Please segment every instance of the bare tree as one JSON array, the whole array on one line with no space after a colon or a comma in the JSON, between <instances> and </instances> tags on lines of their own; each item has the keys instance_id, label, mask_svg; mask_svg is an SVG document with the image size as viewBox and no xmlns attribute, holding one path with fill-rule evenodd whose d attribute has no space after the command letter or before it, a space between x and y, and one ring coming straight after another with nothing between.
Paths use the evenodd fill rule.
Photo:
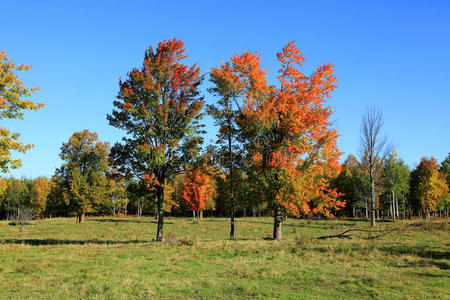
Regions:
<instances>
[{"instance_id":1,"label":"bare tree","mask_svg":"<svg viewBox=\"0 0 450 300\"><path fill-rule=\"evenodd\" d=\"M361 145L360 151L361 161L363 165L368 171L370 180L370 214L371 226L375 226L375 214L376 210L375 207L376 201L375 180L375 176L377 172L382 165L382 163L393 149L392 143L389 143L385 135L384 137L381 131L383 124L382 112L378 109L372 108L368 108L365 114L363 114L362 120L360 141Z\"/></svg>"},{"instance_id":2,"label":"bare tree","mask_svg":"<svg viewBox=\"0 0 450 300\"><path fill-rule=\"evenodd\" d=\"M32 221L35 217L35 212L33 209L26 207L19 207L17 212L18 213L13 216L12 222L11 220L10 225L15 225L19 226L19 229L21 233L22 231L24 226L27 225L31 224L31 219Z\"/></svg>"}]
</instances>

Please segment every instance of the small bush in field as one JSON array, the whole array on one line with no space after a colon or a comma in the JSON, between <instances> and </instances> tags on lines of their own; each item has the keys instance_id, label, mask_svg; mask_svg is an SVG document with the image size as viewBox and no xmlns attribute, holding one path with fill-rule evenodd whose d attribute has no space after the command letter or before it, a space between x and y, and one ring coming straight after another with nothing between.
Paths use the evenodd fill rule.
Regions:
<instances>
[{"instance_id":1,"label":"small bush in field","mask_svg":"<svg viewBox=\"0 0 450 300\"><path fill-rule=\"evenodd\" d=\"M195 242L194 241L194 240L188 237L184 237L180 239L179 240L180 245L182 245L193 246Z\"/></svg>"},{"instance_id":2,"label":"small bush in field","mask_svg":"<svg viewBox=\"0 0 450 300\"><path fill-rule=\"evenodd\" d=\"M165 240L165 242L169 243L173 243L176 242L176 233L172 231L171 231L166 235Z\"/></svg>"}]
</instances>

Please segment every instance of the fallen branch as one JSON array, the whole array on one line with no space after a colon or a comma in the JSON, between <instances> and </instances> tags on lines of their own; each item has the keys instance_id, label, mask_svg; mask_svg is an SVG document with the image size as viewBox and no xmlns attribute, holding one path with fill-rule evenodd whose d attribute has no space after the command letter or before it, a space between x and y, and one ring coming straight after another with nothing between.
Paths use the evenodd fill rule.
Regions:
<instances>
[{"instance_id":1,"label":"fallen branch","mask_svg":"<svg viewBox=\"0 0 450 300\"><path fill-rule=\"evenodd\" d=\"M335 235L331 235L321 236L316 239L320 239L337 238L343 238L352 239L351 235L346 235L346 233L352 231L352 229L348 229L343 232Z\"/></svg>"},{"instance_id":2,"label":"fallen branch","mask_svg":"<svg viewBox=\"0 0 450 300\"><path fill-rule=\"evenodd\" d=\"M352 239L352 235L362 239L370 240L378 238L382 236L384 236L393 232L397 230L402 230L399 228L394 228L390 230L385 231L381 230L375 230L359 229L349 228L351 229L347 229L342 232L338 234L321 236L317 237L317 239L339 238L341 238ZM359 232L368 233L367 237L358 236L353 234L347 234L350 232ZM371 234L373 233L377 233L379 234L372 236Z\"/></svg>"}]
</instances>

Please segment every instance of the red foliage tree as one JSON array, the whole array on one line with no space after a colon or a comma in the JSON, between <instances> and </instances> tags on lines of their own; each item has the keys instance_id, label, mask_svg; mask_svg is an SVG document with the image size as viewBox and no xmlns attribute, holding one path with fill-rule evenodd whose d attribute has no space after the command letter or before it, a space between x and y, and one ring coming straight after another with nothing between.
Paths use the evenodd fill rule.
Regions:
<instances>
[{"instance_id":1,"label":"red foliage tree","mask_svg":"<svg viewBox=\"0 0 450 300\"><path fill-rule=\"evenodd\" d=\"M150 48L146 51L143 66L139 69L134 69L129 73L125 81L120 80L120 89L117 99L114 103L115 109L108 117L110 124L127 132L127 136L123 138L124 143L115 145L112 149L111 159L121 172L138 179L151 179L157 195L158 225L156 241L163 241L164 193L166 179L182 170L184 163L183 157L189 149L195 148L202 139L198 136L201 131L199 121L202 117L203 98L199 94L198 88L203 78L200 74L200 69L196 64L189 66L182 62L186 58L184 44L181 40L174 39L160 42L156 49Z\"/></svg>"}]
</instances>

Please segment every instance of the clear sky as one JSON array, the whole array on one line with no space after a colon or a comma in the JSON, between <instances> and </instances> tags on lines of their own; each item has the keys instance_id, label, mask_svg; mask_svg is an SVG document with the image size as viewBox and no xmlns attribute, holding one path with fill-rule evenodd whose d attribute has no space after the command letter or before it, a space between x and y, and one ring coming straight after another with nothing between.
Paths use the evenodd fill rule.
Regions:
<instances>
[{"instance_id":1,"label":"clear sky","mask_svg":"<svg viewBox=\"0 0 450 300\"><path fill-rule=\"evenodd\" d=\"M344 152L343 159L350 153L357 153L359 146L359 131L362 113L371 105L383 110L386 134L396 142L398 155L410 165L416 165L422 156L434 156L441 162L450 150L450 1L438 1L183 1L2 1L1 3L0 34L0 46L14 62L34 66L29 72L19 74L27 86L38 85L40 90L33 100L44 102L46 106L41 111L27 113L22 121L1 121L1 126L22 133L22 141L36 145L23 157L23 167L10 173L14 176L51 176L62 163L58 155L62 144L76 131L87 129L97 132L101 140L113 143L121 138L122 132L108 125L105 115L112 111L112 104L118 91L118 80L134 67L141 66L145 50L162 40L177 37L184 40L189 63L198 62L204 73L232 55L247 50L259 50L270 80L274 80L279 67L275 55L287 43L294 39L307 60L302 70L307 74L326 61L335 64L339 85L329 102L335 110L333 119L340 134L337 145ZM211 120L205 120L209 130L207 140L215 138ZM207 103L215 102L214 98L204 91Z\"/></svg>"}]
</instances>

